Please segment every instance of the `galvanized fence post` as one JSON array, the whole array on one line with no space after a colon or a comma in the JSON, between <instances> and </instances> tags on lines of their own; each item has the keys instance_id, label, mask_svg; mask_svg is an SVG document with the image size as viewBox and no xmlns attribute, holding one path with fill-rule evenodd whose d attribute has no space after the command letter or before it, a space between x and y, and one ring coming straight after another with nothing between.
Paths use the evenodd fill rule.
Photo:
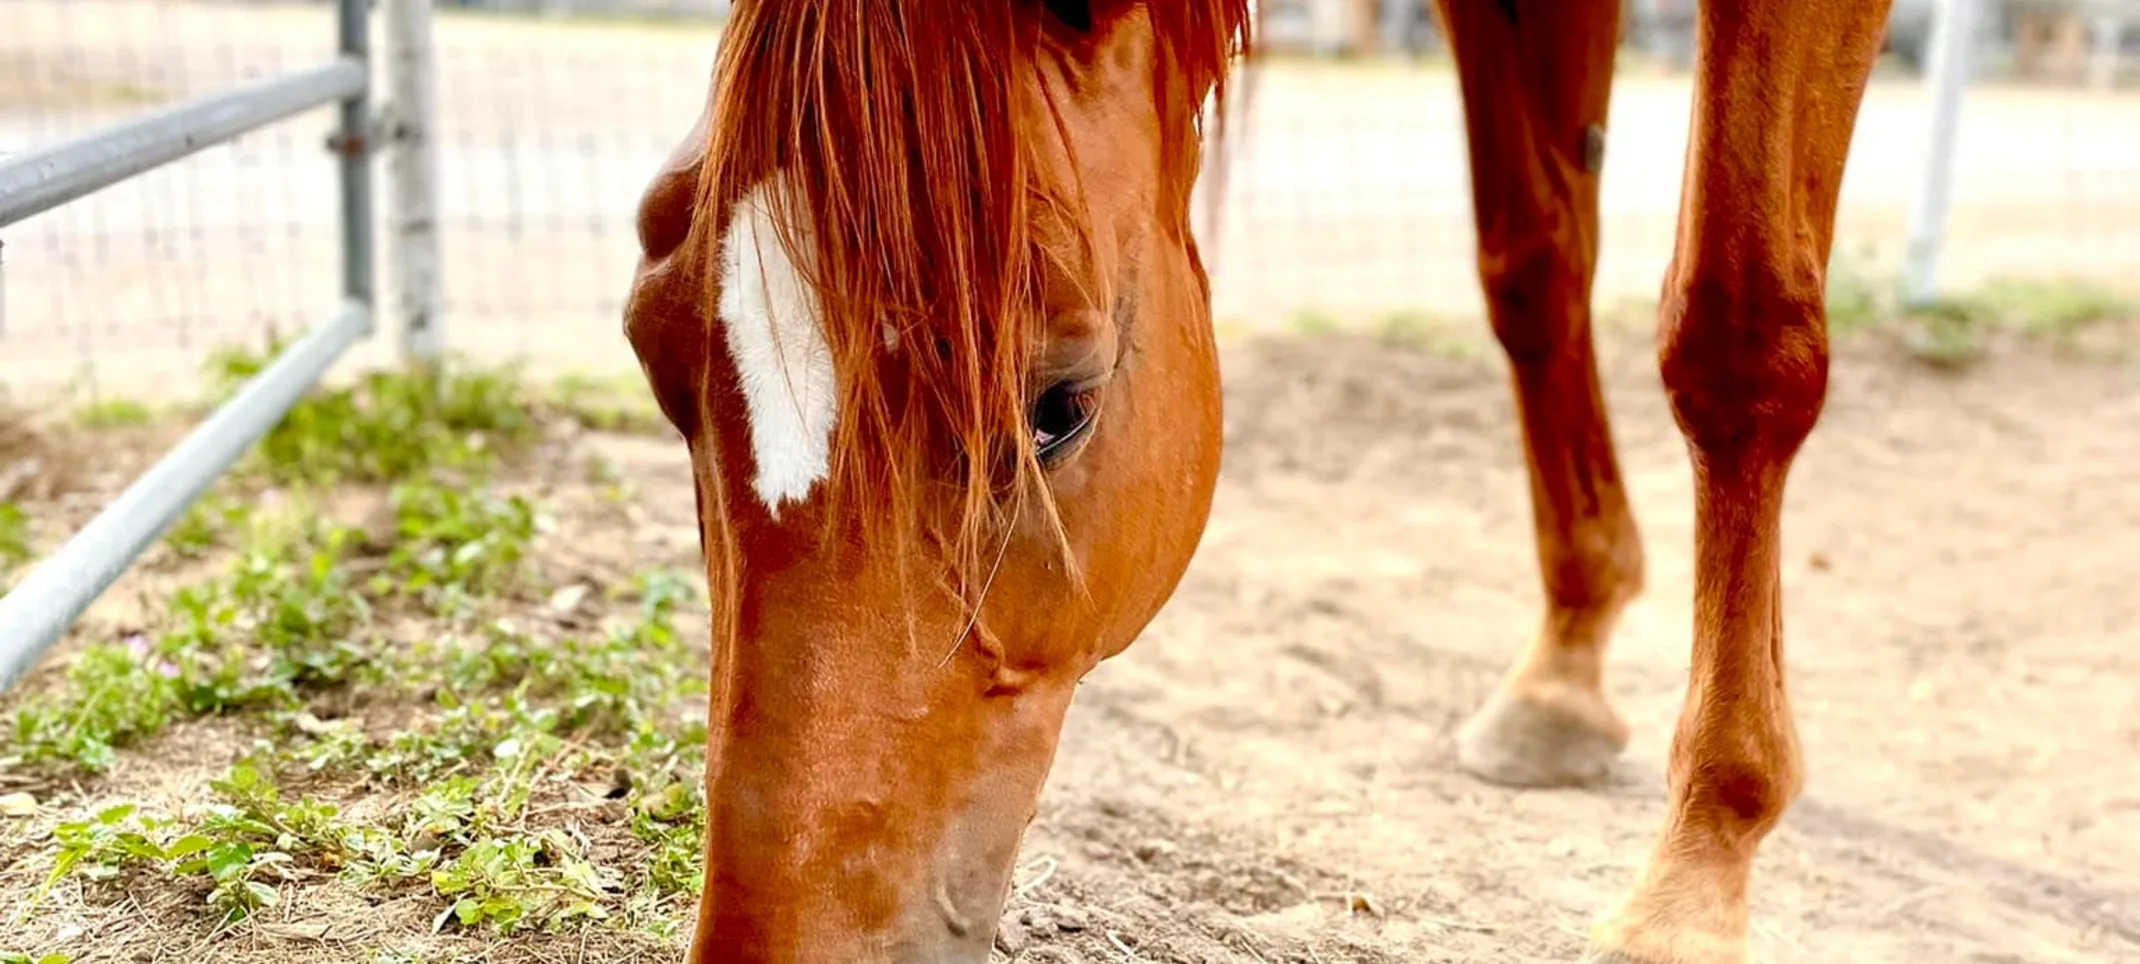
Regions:
<instances>
[{"instance_id":1,"label":"galvanized fence post","mask_svg":"<svg viewBox=\"0 0 2140 964\"><path fill-rule=\"evenodd\" d=\"M2090 86L2102 91L2114 90L2117 82L2123 35L2123 20L2113 13L2104 13L2094 18L2092 24L2093 40L2089 71Z\"/></svg>"},{"instance_id":2,"label":"galvanized fence post","mask_svg":"<svg viewBox=\"0 0 2140 964\"><path fill-rule=\"evenodd\" d=\"M343 253L344 297L369 307L376 305L375 292L372 163L373 129L368 85L340 102L340 125L332 141L339 159ZM369 65L367 0L338 0L338 51L345 57ZM376 310L367 313L376 320Z\"/></svg>"},{"instance_id":3,"label":"galvanized fence post","mask_svg":"<svg viewBox=\"0 0 2140 964\"><path fill-rule=\"evenodd\" d=\"M436 189L438 165L434 136L436 117L436 70L432 31L433 0L384 0L385 50L390 90L385 137L391 192L387 242L394 267L394 312L400 327L400 349L405 364L434 363L443 352L443 297Z\"/></svg>"},{"instance_id":4,"label":"galvanized fence post","mask_svg":"<svg viewBox=\"0 0 2140 964\"><path fill-rule=\"evenodd\" d=\"M1928 152L1912 215L1906 256L1903 299L1909 305L1922 305L1938 298L1937 271L1942 249L1950 194L1954 147L1961 103L1972 69L1972 57L1976 43L1976 0L1945 0L1940 6L1933 36L1929 77L1932 92Z\"/></svg>"}]
</instances>

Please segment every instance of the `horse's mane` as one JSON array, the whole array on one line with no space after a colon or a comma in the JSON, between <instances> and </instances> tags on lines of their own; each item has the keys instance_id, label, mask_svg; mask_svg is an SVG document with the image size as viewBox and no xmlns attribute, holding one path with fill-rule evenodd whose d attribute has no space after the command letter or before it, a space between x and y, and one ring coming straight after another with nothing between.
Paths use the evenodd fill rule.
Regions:
<instances>
[{"instance_id":1,"label":"horse's mane","mask_svg":"<svg viewBox=\"0 0 2140 964\"><path fill-rule=\"evenodd\" d=\"M838 413L824 495L836 528L862 526L861 538L905 539L924 492L948 483L956 509L927 538L942 539L952 558L955 581L971 601L997 549L993 538L1023 496L1047 500L1027 428L1032 352L1043 332L1031 295L1044 252L1033 231L1036 213L1083 210L1077 198L1045 197L1029 176L1036 146L1060 135L1017 107L1018 88L1045 40L1040 0L761 0L737 4L723 36L692 240L716 266L721 232L739 198L777 172L784 190L769 200L772 219L816 294L836 376ZM1171 137L1197 121L1206 93L1221 95L1229 60L1247 45L1249 0L1094 0L1094 21L1103 26L1141 6L1159 39L1159 113ZM729 510L717 477L707 508L724 530ZM709 531L707 548L734 579L734 546L717 547ZM1083 218L1053 218L1080 238ZM897 332L896 349L887 348L887 326ZM1179 198L1186 236L1188 198Z\"/></svg>"}]
</instances>

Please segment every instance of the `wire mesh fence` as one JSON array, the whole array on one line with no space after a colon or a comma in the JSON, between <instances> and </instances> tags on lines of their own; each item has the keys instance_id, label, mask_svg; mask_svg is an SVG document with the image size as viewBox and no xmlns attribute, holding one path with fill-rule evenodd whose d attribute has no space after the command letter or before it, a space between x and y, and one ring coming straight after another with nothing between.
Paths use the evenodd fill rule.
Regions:
<instances>
[{"instance_id":1,"label":"wire mesh fence","mask_svg":"<svg viewBox=\"0 0 2140 964\"><path fill-rule=\"evenodd\" d=\"M321 154L334 112L325 107L30 220L1 236L6 286L0 350L10 388L77 383L102 369L146 376L189 366L201 352L242 332L307 326L336 285L334 173ZM0 151L12 153L79 135L149 108L318 63L334 49L334 18L327 5L273 11L259 32L239 30L240 16L202 17L178 4L5 1L0 12ZM267 13L233 8L232 16Z\"/></svg>"},{"instance_id":2,"label":"wire mesh fence","mask_svg":"<svg viewBox=\"0 0 2140 964\"><path fill-rule=\"evenodd\" d=\"M705 100L723 6L713 0L445 0L436 21L440 222L449 349L490 357L523 356L534 368L630 371L618 317L636 252L634 209L648 178L689 129ZM1404 315L1477 316L1462 120L1453 75L1426 19L1392 0L1374 21L1412 51L1365 56L1312 35L1340 18L1288 18L1299 1L1267 7L1268 27L1293 49L1260 65L1251 115L1235 140L1218 229L1208 235L1218 316L1230 325L1280 325L1313 313L1341 323ZM317 160L333 118L324 111L215 149L115 192L15 227L4 236L0 379L19 392L79 385L113 393L185 392L204 352L304 326L335 276L331 167ZM2131 290L2140 273L2140 19L2109 5L1981 2L1989 8L1979 72L1964 101L1941 279L1956 290L2002 278L2075 279ZM173 0L0 0L0 151L21 151L143 108L315 61L333 47L331 8L316 2ZM1691 104L1683 20L1658 2L1632 3L1630 41L1613 98L1603 196L1600 303L1653 301L1670 250ZM1914 188L1925 167L1927 85L1911 66L1910 31L1898 28L1896 50L1866 96L1840 215L1836 270L1885 278L1900 265ZM2123 53L2124 67L2102 77L2105 50ZM2128 25L2105 45L2102 23L2119 17Z\"/></svg>"}]
</instances>

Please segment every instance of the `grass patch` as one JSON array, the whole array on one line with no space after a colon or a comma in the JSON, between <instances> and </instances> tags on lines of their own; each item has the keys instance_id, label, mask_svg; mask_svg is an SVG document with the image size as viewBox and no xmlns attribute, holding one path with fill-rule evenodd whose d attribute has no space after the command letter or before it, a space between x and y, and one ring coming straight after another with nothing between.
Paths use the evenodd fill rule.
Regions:
<instances>
[{"instance_id":1,"label":"grass patch","mask_svg":"<svg viewBox=\"0 0 2140 964\"><path fill-rule=\"evenodd\" d=\"M372 612L379 603L414 599L436 612L465 612L513 582L535 533L534 512L525 501L493 495L477 484L502 451L528 443L538 431L526 394L511 369L445 369L438 372L374 372L348 388L315 391L303 399L248 458L247 471L218 488L262 482L283 485L281 512L257 512L257 501L215 492L202 499L166 534L165 543L180 558L201 558L236 539L216 576L176 590L161 608L165 621L151 631L84 648L68 671L67 685L24 701L11 716L0 764L66 763L93 773L110 768L118 748L155 735L180 718L295 707L315 688L344 685L371 668L381 645ZM412 479L392 488L394 531L386 547L372 546L364 532L327 520L314 493L336 483L388 479ZM225 395L259 370L266 357L231 351L213 358L209 368ZM0 512L0 562L7 554L7 516Z\"/></svg>"},{"instance_id":2,"label":"grass patch","mask_svg":"<svg viewBox=\"0 0 2140 964\"><path fill-rule=\"evenodd\" d=\"M484 490L424 482L395 485L390 494L395 530L384 572L373 578L372 589L378 595L397 594L418 598L438 613L467 613L478 601L525 581L522 568L537 528L532 504L517 496L502 497Z\"/></svg>"},{"instance_id":3,"label":"grass patch","mask_svg":"<svg viewBox=\"0 0 2140 964\"><path fill-rule=\"evenodd\" d=\"M251 523L253 504L211 491L197 501L164 535L162 544L179 557L185 559L197 559L226 544L229 533L241 531Z\"/></svg>"},{"instance_id":4,"label":"grass patch","mask_svg":"<svg viewBox=\"0 0 2140 964\"><path fill-rule=\"evenodd\" d=\"M11 571L29 561L33 555L28 514L15 502L0 502L0 587L4 587L5 582Z\"/></svg>"},{"instance_id":5,"label":"grass patch","mask_svg":"<svg viewBox=\"0 0 2140 964\"><path fill-rule=\"evenodd\" d=\"M259 541L244 548L216 579L179 589L167 602L168 622L159 632L86 647L68 670L68 686L33 696L14 712L1 762L14 766L60 760L92 773L110 768L119 748L157 734L178 718L296 705L307 689L347 682L367 667L374 649L370 602L355 591L344 561L357 533L309 518L293 539Z\"/></svg>"},{"instance_id":6,"label":"grass patch","mask_svg":"<svg viewBox=\"0 0 2140 964\"><path fill-rule=\"evenodd\" d=\"M95 399L77 408L73 414L74 423L83 428L93 430L106 430L145 427L156 422L156 413L145 405L137 401L123 398Z\"/></svg>"},{"instance_id":7,"label":"grass patch","mask_svg":"<svg viewBox=\"0 0 2140 964\"><path fill-rule=\"evenodd\" d=\"M277 707L277 733L211 785L216 800L198 813L157 813L128 800L106 804L89 817L58 824L37 853L46 871L33 905L66 879L90 888L176 887L195 893L207 919L220 927L282 902L286 889L330 884L375 896L426 895L437 907L435 924L507 933L526 928L552 930L617 919L670 933L698 887L704 809L693 773L704 725L674 718L672 707L703 693L671 620L678 606L692 597L684 576L654 570L617 595L638 600L636 617L594 638L553 640L524 635L496 622L470 638L417 647L405 656L372 651L367 684L403 697L433 691L434 711L386 736L369 737L348 721L326 722L284 697L294 689L271 685L274 697L245 708ZM199 708L182 699L189 692L230 710L241 706L182 664L142 673L107 665L118 653L105 649L97 660L104 677L172 687L166 693L131 691L103 704L105 720L117 707L162 705L170 716ZM634 841L632 858L597 863L586 840L543 822L537 805L569 808L573 791L617 808L618 839ZM285 794L280 777L287 773L356 779L359 791L401 795L399 804L357 814L323 798Z\"/></svg>"},{"instance_id":8,"label":"grass patch","mask_svg":"<svg viewBox=\"0 0 2140 964\"><path fill-rule=\"evenodd\" d=\"M277 790L252 763L241 763L210 785L219 799L194 821L150 814L134 803L118 803L98 811L91 819L62 823L53 832L54 847L44 885L26 910L36 907L56 884L74 874L92 884L137 884L142 877L174 879L205 893L202 902L227 925L280 901L275 882L293 879L308 863L343 862L355 853L356 836L336 824L337 808L310 800L284 805Z\"/></svg>"},{"instance_id":9,"label":"grass patch","mask_svg":"<svg viewBox=\"0 0 2140 964\"><path fill-rule=\"evenodd\" d=\"M558 415L588 430L626 434L667 435L673 431L640 376L597 377L569 375L555 381L547 401L548 407Z\"/></svg>"},{"instance_id":10,"label":"grass patch","mask_svg":"<svg viewBox=\"0 0 2140 964\"><path fill-rule=\"evenodd\" d=\"M118 748L157 734L177 719L264 709L294 710L315 690L375 679L395 666L385 659L375 608L410 601L433 613L461 618L480 611L483 601L531 577L524 566L535 528L533 507L523 500L429 482L404 484L393 489L395 532L382 557L368 554L365 533L321 519L308 500L295 500L277 515L246 515L246 539L217 577L179 589L166 602L167 623L157 633L86 647L68 672L68 687L30 699L12 716L11 750L0 754L0 763L19 765L61 760L92 773L110 768ZM366 566L377 570L369 579L359 574Z\"/></svg>"},{"instance_id":11,"label":"grass patch","mask_svg":"<svg viewBox=\"0 0 2140 964\"><path fill-rule=\"evenodd\" d=\"M1393 313L1385 317L1377 331L1379 341L1392 346L1458 360L1472 360L1480 357L1482 345L1475 332L1460 329L1446 319L1417 311Z\"/></svg>"},{"instance_id":12,"label":"grass patch","mask_svg":"<svg viewBox=\"0 0 2140 964\"><path fill-rule=\"evenodd\" d=\"M1338 331L1340 326L1337 320L1330 315L1317 311L1310 310L1297 313L1292 317L1290 327L1296 334L1310 336L1328 335Z\"/></svg>"},{"instance_id":13,"label":"grass patch","mask_svg":"<svg viewBox=\"0 0 2140 964\"><path fill-rule=\"evenodd\" d=\"M2095 285L2037 280L2002 280L1989 284L1971 299L1980 311L2032 336L2068 339L2103 322L2140 318L2140 301Z\"/></svg>"},{"instance_id":14,"label":"grass patch","mask_svg":"<svg viewBox=\"0 0 2140 964\"><path fill-rule=\"evenodd\" d=\"M1860 266L1869 259L1837 259L1831 267L1827 296L1828 325L1831 336L1846 337L1870 331L1891 334L1912 358L1934 367L1952 369L1967 367L1985 358L2000 336L2043 342L2068 351L2079 347L2082 337L2110 323L2140 318L2140 302L2098 285L2066 280L1993 280L1977 290L1918 304L1910 304L1898 279L1873 273Z\"/></svg>"},{"instance_id":15,"label":"grass patch","mask_svg":"<svg viewBox=\"0 0 2140 964\"><path fill-rule=\"evenodd\" d=\"M1826 303L1828 331L1831 335L1840 337L1878 328L1896 315L1901 299L1900 282L1868 271L1864 266L1871 257L1869 252L1857 258L1832 258L1827 282Z\"/></svg>"},{"instance_id":16,"label":"grass patch","mask_svg":"<svg viewBox=\"0 0 2140 964\"><path fill-rule=\"evenodd\" d=\"M0 769L48 799L15 792L0 828L0 861L17 867L16 937L0 941L0 962L83 953L85 936L33 923L122 898L154 897L163 915L134 925L210 939L272 909L331 906L340 892L373 907L419 908L426 918L402 929L408 937L598 930L667 945L678 939L700 883L703 668L676 628L679 612L701 601L691 575L657 568L607 586L581 578L550 594L536 552L546 524L542 504L503 482L504 455L537 439L543 419L560 413L609 430L628 423L587 402L593 388L562 404L534 397L510 370L448 370L432 375L387 373L309 395L239 472L195 506L164 538L168 551L196 562L150 609L153 625L77 648L64 673L16 696L0 724ZM237 759L208 784L207 799L175 804L107 792L143 759L134 748L207 716ZM334 517L359 492L382 510L360 526ZM227 384L248 376L258 360L234 354L217 360ZM379 959L429 959L420 951L374 949Z\"/></svg>"},{"instance_id":17,"label":"grass patch","mask_svg":"<svg viewBox=\"0 0 2140 964\"><path fill-rule=\"evenodd\" d=\"M369 372L351 386L314 391L265 436L248 459L248 468L277 483L322 486L342 482L381 482L424 477L441 470L478 473L491 467L498 449L522 446L540 434L535 402L513 367L487 368L457 363L435 371L399 370ZM275 355L276 345L265 354L225 352L212 359L209 370L220 397L227 397L254 375Z\"/></svg>"}]
</instances>

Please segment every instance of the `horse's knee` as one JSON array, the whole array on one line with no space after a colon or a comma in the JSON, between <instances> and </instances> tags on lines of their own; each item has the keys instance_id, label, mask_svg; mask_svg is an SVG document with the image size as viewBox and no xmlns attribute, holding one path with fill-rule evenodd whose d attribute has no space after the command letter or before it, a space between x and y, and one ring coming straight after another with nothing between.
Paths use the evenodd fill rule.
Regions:
<instances>
[{"instance_id":1,"label":"horse's knee","mask_svg":"<svg viewBox=\"0 0 2140 964\"><path fill-rule=\"evenodd\" d=\"M1746 456L1791 457L1813 428L1825 397L1828 363L1821 272L1791 269L1777 262L1755 259L1730 263L1725 271L1698 270L1674 277L1661 309L1658 346L1661 375L1676 421L1697 454L1711 459Z\"/></svg>"},{"instance_id":2,"label":"horse's knee","mask_svg":"<svg viewBox=\"0 0 2140 964\"><path fill-rule=\"evenodd\" d=\"M1591 260L1570 230L1541 227L1535 231L1482 234L1478 249L1479 278L1493 330L1512 365L1535 366L1570 356L1580 339L1589 337L1587 305Z\"/></svg>"}]
</instances>

